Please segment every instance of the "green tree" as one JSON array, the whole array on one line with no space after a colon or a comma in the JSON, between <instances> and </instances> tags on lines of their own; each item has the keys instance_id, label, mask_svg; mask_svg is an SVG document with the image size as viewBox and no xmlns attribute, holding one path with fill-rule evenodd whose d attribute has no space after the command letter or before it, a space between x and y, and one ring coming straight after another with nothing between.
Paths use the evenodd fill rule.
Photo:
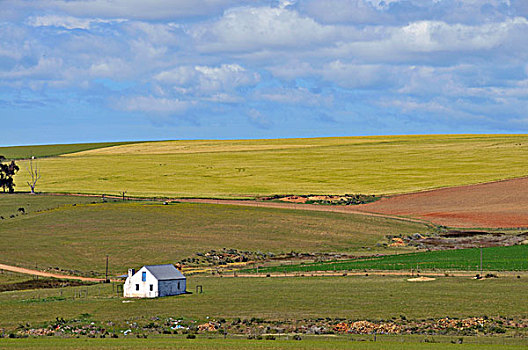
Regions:
<instances>
[{"instance_id":1,"label":"green tree","mask_svg":"<svg viewBox=\"0 0 528 350\"><path fill-rule=\"evenodd\" d=\"M0 155L0 186L6 193L6 188L9 193L14 193L15 184L13 178L15 174L19 171L19 167L16 164L14 160L9 163L3 163L6 158Z\"/></svg>"}]
</instances>

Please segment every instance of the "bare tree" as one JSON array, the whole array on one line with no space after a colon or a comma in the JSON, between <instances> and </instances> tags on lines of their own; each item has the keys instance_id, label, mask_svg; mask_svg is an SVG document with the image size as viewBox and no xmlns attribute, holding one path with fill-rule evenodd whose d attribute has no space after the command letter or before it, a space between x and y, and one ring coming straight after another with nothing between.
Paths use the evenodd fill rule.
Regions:
<instances>
[{"instance_id":1,"label":"bare tree","mask_svg":"<svg viewBox=\"0 0 528 350\"><path fill-rule=\"evenodd\" d=\"M31 190L31 194L35 194L35 187L38 180L40 179L41 175L40 170L38 166L38 163L33 164L33 159L34 161L35 157L31 157L29 161L29 166L30 167L26 166L27 171L29 172L31 177L31 181L28 181L27 183Z\"/></svg>"}]
</instances>

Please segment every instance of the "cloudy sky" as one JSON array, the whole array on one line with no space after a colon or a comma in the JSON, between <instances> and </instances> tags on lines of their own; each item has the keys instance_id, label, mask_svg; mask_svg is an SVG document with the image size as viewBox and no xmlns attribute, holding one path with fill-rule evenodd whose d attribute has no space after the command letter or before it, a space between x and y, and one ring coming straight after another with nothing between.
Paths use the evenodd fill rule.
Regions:
<instances>
[{"instance_id":1,"label":"cloudy sky","mask_svg":"<svg viewBox=\"0 0 528 350\"><path fill-rule=\"evenodd\" d=\"M323 0L274 1L242 0L0 0L0 145L55 143L121 140L262 138L431 133L528 133L528 0Z\"/></svg>"}]
</instances>

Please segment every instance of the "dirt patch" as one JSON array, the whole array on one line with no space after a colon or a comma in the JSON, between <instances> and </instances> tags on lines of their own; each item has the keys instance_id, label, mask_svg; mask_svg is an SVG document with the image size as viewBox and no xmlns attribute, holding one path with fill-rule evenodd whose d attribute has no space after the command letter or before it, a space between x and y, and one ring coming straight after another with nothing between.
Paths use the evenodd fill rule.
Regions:
<instances>
[{"instance_id":1,"label":"dirt patch","mask_svg":"<svg viewBox=\"0 0 528 350\"><path fill-rule=\"evenodd\" d=\"M264 197L259 199L265 201L274 200L282 202L305 204L337 205L356 205L370 203L375 201L379 199L380 197L372 195L354 194L346 194L344 195L298 195L280 196Z\"/></svg>"},{"instance_id":2,"label":"dirt patch","mask_svg":"<svg viewBox=\"0 0 528 350\"><path fill-rule=\"evenodd\" d=\"M455 187L402 195L382 199L372 203L356 206L359 211L390 215L407 216L426 220L439 225L454 227L520 228L528 226L528 178L515 179L475 185Z\"/></svg>"},{"instance_id":3,"label":"dirt patch","mask_svg":"<svg viewBox=\"0 0 528 350\"><path fill-rule=\"evenodd\" d=\"M407 281L412 282L423 282L432 281L436 280L436 278L426 277L418 277L414 278L411 278L407 279Z\"/></svg>"},{"instance_id":4,"label":"dirt patch","mask_svg":"<svg viewBox=\"0 0 528 350\"><path fill-rule=\"evenodd\" d=\"M388 246L411 246L420 249L434 250L461 249L485 247L510 246L520 244L526 244L528 237L528 232L518 234L499 232L471 231L457 230L450 230L442 233L438 233L428 236L423 236L418 234L396 237L388 237L391 242Z\"/></svg>"}]
</instances>

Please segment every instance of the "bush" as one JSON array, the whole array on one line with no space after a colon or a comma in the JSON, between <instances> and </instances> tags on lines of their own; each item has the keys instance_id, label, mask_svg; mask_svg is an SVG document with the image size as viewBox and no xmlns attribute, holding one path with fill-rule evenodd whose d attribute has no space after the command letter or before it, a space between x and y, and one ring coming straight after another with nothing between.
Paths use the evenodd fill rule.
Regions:
<instances>
[{"instance_id":1,"label":"bush","mask_svg":"<svg viewBox=\"0 0 528 350\"><path fill-rule=\"evenodd\" d=\"M196 335L191 333L189 334L187 334L186 338L189 339L195 339L196 337Z\"/></svg>"},{"instance_id":2,"label":"bush","mask_svg":"<svg viewBox=\"0 0 528 350\"><path fill-rule=\"evenodd\" d=\"M489 331L493 333L497 333L501 334L506 333L506 329L505 329L501 327L495 326L493 326L489 328Z\"/></svg>"}]
</instances>

